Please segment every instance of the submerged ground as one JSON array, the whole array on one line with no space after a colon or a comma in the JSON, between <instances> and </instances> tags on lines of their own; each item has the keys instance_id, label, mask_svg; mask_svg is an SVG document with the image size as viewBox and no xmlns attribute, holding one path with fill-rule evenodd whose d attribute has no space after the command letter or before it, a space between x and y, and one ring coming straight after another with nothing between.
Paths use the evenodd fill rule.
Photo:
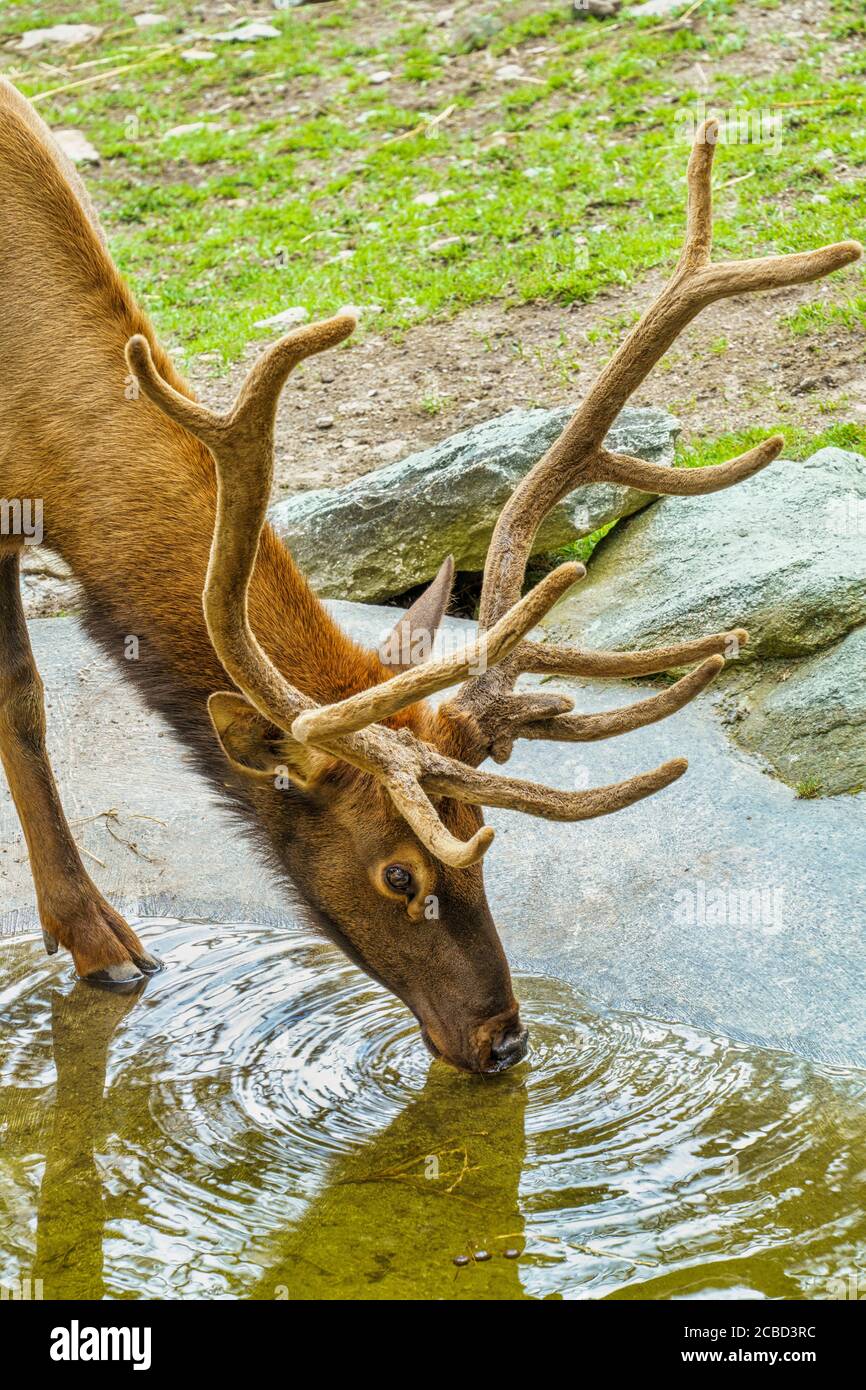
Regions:
<instances>
[{"instance_id":1,"label":"submerged ground","mask_svg":"<svg viewBox=\"0 0 866 1390\"><path fill-rule=\"evenodd\" d=\"M2 952L4 1029L0 1035L0 1217L0 1287L30 1277L45 1297L314 1299L855 1298L866 1252L866 1222L860 1198L866 1151L865 1074L815 1068L783 1054L761 1052L694 1029L605 1011L557 982L524 976L516 982L534 1038L531 1062L497 1079L468 1078L428 1059L406 1012L317 939L277 929L154 923L143 934L172 964L136 1002L65 980L30 941Z\"/></svg>"}]
</instances>

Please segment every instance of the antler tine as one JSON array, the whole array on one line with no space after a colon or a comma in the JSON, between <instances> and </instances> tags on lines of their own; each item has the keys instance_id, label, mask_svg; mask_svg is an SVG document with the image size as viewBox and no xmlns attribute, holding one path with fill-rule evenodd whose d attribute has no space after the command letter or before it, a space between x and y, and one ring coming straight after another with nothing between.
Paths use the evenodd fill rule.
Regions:
<instances>
[{"instance_id":1,"label":"antler tine","mask_svg":"<svg viewBox=\"0 0 866 1390\"><path fill-rule=\"evenodd\" d=\"M153 361L150 344L142 334L136 334L126 343L125 354L128 366L147 396L162 412L176 423L201 439L210 447L217 438L224 419L176 390L159 373Z\"/></svg>"},{"instance_id":2,"label":"antler tine","mask_svg":"<svg viewBox=\"0 0 866 1390\"><path fill-rule=\"evenodd\" d=\"M357 325L357 316L346 309L329 319L307 325L283 337L261 353L250 370L231 409L223 414L212 411L179 392L162 377L154 364L149 341L139 333L128 340L125 351L128 365L147 395L167 416L198 437L210 448L225 447L226 441L237 437L243 425L260 427L259 444L270 443L269 434L280 393L290 372L303 360L336 345L350 335Z\"/></svg>"},{"instance_id":3,"label":"antler tine","mask_svg":"<svg viewBox=\"0 0 866 1390\"><path fill-rule=\"evenodd\" d=\"M683 775L688 765L684 758L673 759L648 772L639 774L621 782L585 791L567 792L532 782L471 769L441 755L431 754L421 777L423 787L427 791L472 804L516 810L546 819L571 822L594 818L617 811L664 788Z\"/></svg>"},{"instance_id":4,"label":"antler tine","mask_svg":"<svg viewBox=\"0 0 866 1390\"><path fill-rule=\"evenodd\" d=\"M644 727L667 717L685 706L717 676L726 663L720 654L710 657L674 684L656 695L624 707L590 715L562 715L544 720L524 718L513 731L513 737L533 740L544 739L571 742L586 742L609 738ZM517 715L521 714L519 702L526 697L516 695Z\"/></svg>"},{"instance_id":5,"label":"antler tine","mask_svg":"<svg viewBox=\"0 0 866 1390\"><path fill-rule=\"evenodd\" d=\"M463 679L472 672L492 667L507 657L525 635L569 588L585 576L584 565L568 562L552 571L496 624L468 647L438 661L428 661L332 705L309 709L294 721L291 732L300 742L315 744L323 739L358 730L383 720L412 704Z\"/></svg>"},{"instance_id":6,"label":"antler tine","mask_svg":"<svg viewBox=\"0 0 866 1390\"><path fill-rule=\"evenodd\" d=\"M683 248L677 267L677 273L691 272L709 263L712 249L713 221L711 180L715 146L718 134L718 123L710 117L699 129L690 152L686 176L687 196L686 229Z\"/></svg>"},{"instance_id":7,"label":"antler tine","mask_svg":"<svg viewBox=\"0 0 866 1390\"><path fill-rule=\"evenodd\" d=\"M498 703L486 711L485 722L487 750L495 762L502 763L509 759L516 739L588 742L613 737L648 725L675 713L702 691L725 666L724 657L716 653L670 687L649 698L619 708L590 715L570 715L570 708L544 708L544 702L556 700L557 696L540 696L537 692L504 694Z\"/></svg>"},{"instance_id":8,"label":"antler tine","mask_svg":"<svg viewBox=\"0 0 866 1390\"><path fill-rule=\"evenodd\" d=\"M460 841L447 830L420 783L415 777L403 778L392 777L386 781L386 787L394 804L421 841L440 861L453 867L464 868L480 861L493 841L496 832L490 827L482 826L468 842Z\"/></svg>"},{"instance_id":9,"label":"antler tine","mask_svg":"<svg viewBox=\"0 0 866 1390\"><path fill-rule=\"evenodd\" d=\"M657 494L684 496L706 495L722 490L759 472L778 456L784 444L784 438L776 434L734 459L719 465L690 468L673 468L652 464L630 455L615 453L600 449L589 467L589 479L595 481L611 481Z\"/></svg>"},{"instance_id":10,"label":"antler tine","mask_svg":"<svg viewBox=\"0 0 866 1390\"><path fill-rule=\"evenodd\" d=\"M637 677L667 671L716 654L731 655L748 643L749 633L741 628L670 646L627 652L579 649L557 644L526 641L518 647L515 657L519 673L597 677Z\"/></svg>"},{"instance_id":11,"label":"antler tine","mask_svg":"<svg viewBox=\"0 0 866 1390\"><path fill-rule=\"evenodd\" d=\"M281 339L260 355L253 365L241 387L230 417L233 422L245 419L253 422L264 421L271 423L280 393L290 373L302 360L334 347L350 335L357 326L357 315L349 309L343 309L331 318L306 325Z\"/></svg>"}]
</instances>

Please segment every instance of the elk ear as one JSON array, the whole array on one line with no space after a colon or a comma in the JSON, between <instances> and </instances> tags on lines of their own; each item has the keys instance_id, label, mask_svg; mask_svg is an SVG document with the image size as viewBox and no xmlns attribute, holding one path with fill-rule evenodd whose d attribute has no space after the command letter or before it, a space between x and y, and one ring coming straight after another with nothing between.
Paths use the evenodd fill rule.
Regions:
<instances>
[{"instance_id":1,"label":"elk ear","mask_svg":"<svg viewBox=\"0 0 866 1390\"><path fill-rule=\"evenodd\" d=\"M430 659L436 633L448 608L454 581L454 559L450 554L442 564L436 576L425 591L406 612L380 647L380 659L387 670L397 673Z\"/></svg>"},{"instance_id":2,"label":"elk ear","mask_svg":"<svg viewBox=\"0 0 866 1390\"><path fill-rule=\"evenodd\" d=\"M259 713L244 696L233 692L221 692L210 695L208 702L209 714L219 742L228 760L236 770L248 776L274 781L285 774L302 787L308 787L322 775L330 760L325 756L298 743Z\"/></svg>"}]
</instances>

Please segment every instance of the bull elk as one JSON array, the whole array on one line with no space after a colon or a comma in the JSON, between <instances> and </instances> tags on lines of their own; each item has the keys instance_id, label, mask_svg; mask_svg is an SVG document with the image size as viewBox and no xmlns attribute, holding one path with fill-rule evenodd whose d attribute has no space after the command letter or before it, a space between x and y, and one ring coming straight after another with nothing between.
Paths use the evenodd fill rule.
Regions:
<instances>
[{"instance_id":1,"label":"bull elk","mask_svg":"<svg viewBox=\"0 0 866 1390\"><path fill-rule=\"evenodd\" d=\"M683 758L595 790L563 791L480 769L486 758L505 762L515 739L596 740L639 728L681 709L720 672L728 643L747 639L740 630L628 654L537 644L526 635L585 571L579 563L562 564L521 598L533 537L546 515L579 483L611 481L659 494L694 495L717 491L752 475L776 458L784 440L773 436L725 465L685 470L663 468L604 448L606 433L637 386L701 308L728 296L810 282L855 261L862 249L851 241L804 253L722 263L711 262L711 172L717 128L711 119L700 128L689 160L686 242L672 278L601 372L563 433L517 488L498 519L487 554L477 638L466 650L403 667L355 644L335 625L265 521L273 470L274 421L281 389L295 365L347 338L356 322L348 311L285 336L258 356L230 411L219 415L196 403L113 265L86 190L33 109L7 82L0 85L0 488L6 496L43 499L44 542L66 560L83 588L88 629L194 754L201 770L235 806L275 868L298 885L350 958L409 1005L432 1052L467 1070L491 1073L520 1061L528 1046L504 953L485 898L481 861L495 834L482 820L482 807L504 807L555 820L578 821L616 811L668 786L687 770ZM19 587L20 537L0 538L0 753L28 846L46 949L68 948L80 978L127 989L160 965L90 880L67 824L46 752L43 695L23 615ZM699 661L677 684L620 710L580 716L565 695L515 689L521 673L637 677ZM448 605L452 565L447 560L431 587L398 624L402 637L436 630ZM122 659L129 634L139 637L141 660ZM424 697L457 686L454 695L435 709ZM436 897L439 915L428 921L424 904Z\"/></svg>"}]
</instances>

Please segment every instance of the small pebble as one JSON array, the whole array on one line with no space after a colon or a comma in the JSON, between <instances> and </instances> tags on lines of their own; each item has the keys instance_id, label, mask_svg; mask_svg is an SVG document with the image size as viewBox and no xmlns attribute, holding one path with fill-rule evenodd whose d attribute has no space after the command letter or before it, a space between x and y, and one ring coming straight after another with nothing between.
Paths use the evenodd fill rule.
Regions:
<instances>
[{"instance_id":1,"label":"small pebble","mask_svg":"<svg viewBox=\"0 0 866 1390\"><path fill-rule=\"evenodd\" d=\"M522 80L526 75L524 70L519 64L513 63L503 65L497 70L495 75L500 81L511 82L517 82Z\"/></svg>"},{"instance_id":2,"label":"small pebble","mask_svg":"<svg viewBox=\"0 0 866 1390\"><path fill-rule=\"evenodd\" d=\"M332 428L334 424L334 417L328 415L318 416L315 422L315 427L320 430L328 430Z\"/></svg>"},{"instance_id":3,"label":"small pebble","mask_svg":"<svg viewBox=\"0 0 866 1390\"><path fill-rule=\"evenodd\" d=\"M303 323L309 316L308 310L302 306L292 306L269 317L255 321L254 326L258 328L277 327L292 327Z\"/></svg>"},{"instance_id":4,"label":"small pebble","mask_svg":"<svg viewBox=\"0 0 866 1390\"><path fill-rule=\"evenodd\" d=\"M464 1267L470 1264L470 1257L464 1254L462 1255L458 1255L453 1258L453 1265L460 1267Z\"/></svg>"},{"instance_id":5,"label":"small pebble","mask_svg":"<svg viewBox=\"0 0 866 1390\"><path fill-rule=\"evenodd\" d=\"M264 39L280 37L280 30L274 26L261 22L253 21L224 32L211 35L213 41L221 43L254 42Z\"/></svg>"},{"instance_id":6,"label":"small pebble","mask_svg":"<svg viewBox=\"0 0 866 1390\"><path fill-rule=\"evenodd\" d=\"M491 1253L483 1249L475 1252L474 1258L477 1263L487 1262L492 1258Z\"/></svg>"},{"instance_id":7,"label":"small pebble","mask_svg":"<svg viewBox=\"0 0 866 1390\"><path fill-rule=\"evenodd\" d=\"M514 1248L508 1248L503 1252L505 1259L518 1259L520 1253L518 1249Z\"/></svg>"},{"instance_id":8,"label":"small pebble","mask_svg":"<svg viewBox=\"0 0 866 1390\"><path fill-rule=\"evenodd\" d=\"M75 164L100 165L100 154L80 130L68 129L59 130L55 129L53 133L54 139L69 159Z\"/></svg>"}]
</instances>

